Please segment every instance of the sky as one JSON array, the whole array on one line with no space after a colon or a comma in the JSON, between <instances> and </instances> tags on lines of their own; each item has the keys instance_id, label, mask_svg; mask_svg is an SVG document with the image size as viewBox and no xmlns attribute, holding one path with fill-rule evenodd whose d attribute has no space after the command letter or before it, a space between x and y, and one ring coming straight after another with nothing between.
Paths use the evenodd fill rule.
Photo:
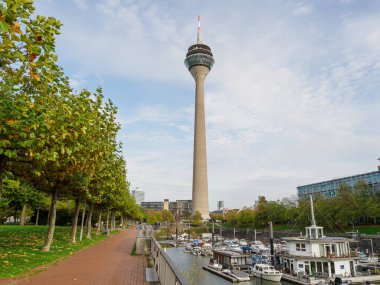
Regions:
<instances>
[{"instance_id":1,"label":"sky","mask_svg":"<svg viewBox=\"0 0 380 285\"><path fill-rule=\"evenodd\" d=\"M259 194L272 201L297 194L297 186L376 170L380 153L379 111L380 103L380 1L360 0L289 1L279 0L212 0L208 1L122 0L36 0L37 14L55 17L64 23L57 41L59 63L70 78L72 87L78 90L86 88L92 91L101 86L106 97L111 99L119 108L118 118L122 128L119 135L127 163L129 181L133 190L137 187L145 191L145 201L191 199L192 183L193 135L195 91L194 80L183 63L188 47L196 42L197 16L201 15L202 42L211 47L216 62L205 81L205 98L209 199L210 210L216 209L218 200L223 200L226 208L240 208L253 205Z\"/></svg>"}]
</instances>

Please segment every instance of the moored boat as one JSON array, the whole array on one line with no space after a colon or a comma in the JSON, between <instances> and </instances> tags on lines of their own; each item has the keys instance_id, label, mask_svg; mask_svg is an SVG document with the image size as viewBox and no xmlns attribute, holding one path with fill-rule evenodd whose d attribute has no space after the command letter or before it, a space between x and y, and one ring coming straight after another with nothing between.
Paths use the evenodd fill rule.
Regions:
<instances>
[{"instance_id":1,"label":"moored boat","mask_svg":"<svg viewBox=\"0 0 380 285\"><path fill-rule=\"evenodd\" d=\"M273 266L266 264L256 264L252 267L250 267L250 274L256 277L267 280L272 281L278 282L281 280L282 274L280 271L276 270Z\"/></svg>"},{"instance_id":2,"label":"moored boat","mask_svg":"<svg viewBox=\"0 0 380 285\"><path fill-rule=\"evenodd\" d=\"M218 261L211 258L208 266L213 269L216 270L221 271L223 268L222 264L220 264L217 262Z\"/></svg>"},{"instance_id":3,"label":"moored boat","mask_svg":"<svg viewBox=\"0 0 380 285\"><path fill-rule=\"evenodd\" d=\"M212 256L213 254L212 249L212 245L208 243L206 243L202 245L201 250L201 255L204 256Z\"/></svg>"}]
</instances>

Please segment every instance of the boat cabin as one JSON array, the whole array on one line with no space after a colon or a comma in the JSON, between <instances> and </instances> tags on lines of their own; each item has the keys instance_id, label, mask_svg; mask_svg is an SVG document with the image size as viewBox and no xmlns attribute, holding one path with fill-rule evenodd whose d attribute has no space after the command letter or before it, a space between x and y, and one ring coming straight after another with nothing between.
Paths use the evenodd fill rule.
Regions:
<instances>
[{"instance_id":1,"label":"boat cabin","mask_svg":"<svg viewBox=\"0 0 380 285\"><path fill-rule=\"evenodd\" d=\"M229 268L237 266L241 266L249 264L251 264L251 255L247 254L240 253L235 251L225 250L213 250L213 259L217 261L217 263L222 264L224 268Z\"/></svg>"}]
</instances>

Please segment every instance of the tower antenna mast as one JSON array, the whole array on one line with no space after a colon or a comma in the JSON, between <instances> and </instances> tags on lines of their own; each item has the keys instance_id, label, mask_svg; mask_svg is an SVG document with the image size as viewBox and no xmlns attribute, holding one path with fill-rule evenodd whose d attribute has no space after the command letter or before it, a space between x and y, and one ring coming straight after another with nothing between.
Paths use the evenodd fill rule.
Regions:
<instances>
[{"instance_id":1,"label":"tower antenna mast","mask_svg":"<svg viewBox=\"0 0 380 285\"><path fill-rule=\"evenodd\" d=\"M202 44L201 33L200 20L200 16L198 16L198 25L197 40L197 44Z\"/></svg>"}]
</instances>

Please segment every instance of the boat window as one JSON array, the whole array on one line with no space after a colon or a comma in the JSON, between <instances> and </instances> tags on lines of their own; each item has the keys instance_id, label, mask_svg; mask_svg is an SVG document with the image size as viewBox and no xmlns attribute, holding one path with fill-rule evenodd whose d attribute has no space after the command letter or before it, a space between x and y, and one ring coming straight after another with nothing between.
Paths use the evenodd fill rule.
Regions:
<instances>
[{"instance_id":1,"label":"boat window","mask_svg":"<svg viewBox=\"0 0 380 285\"><path fill-rule=\"evenodd\" d=\"M306 244L296 243L296 250L299 251L306 251Z\"/></svg>"},{"instance_id":2,"label":"boat window","mask_svg":"<svg viewBox=\"0 0 380 285\"><path fill-rule=\"evenodd\" d=\"M327 262L323 262L323 272L328 274L328 263Z\"/></svg>"}]
</instances>

